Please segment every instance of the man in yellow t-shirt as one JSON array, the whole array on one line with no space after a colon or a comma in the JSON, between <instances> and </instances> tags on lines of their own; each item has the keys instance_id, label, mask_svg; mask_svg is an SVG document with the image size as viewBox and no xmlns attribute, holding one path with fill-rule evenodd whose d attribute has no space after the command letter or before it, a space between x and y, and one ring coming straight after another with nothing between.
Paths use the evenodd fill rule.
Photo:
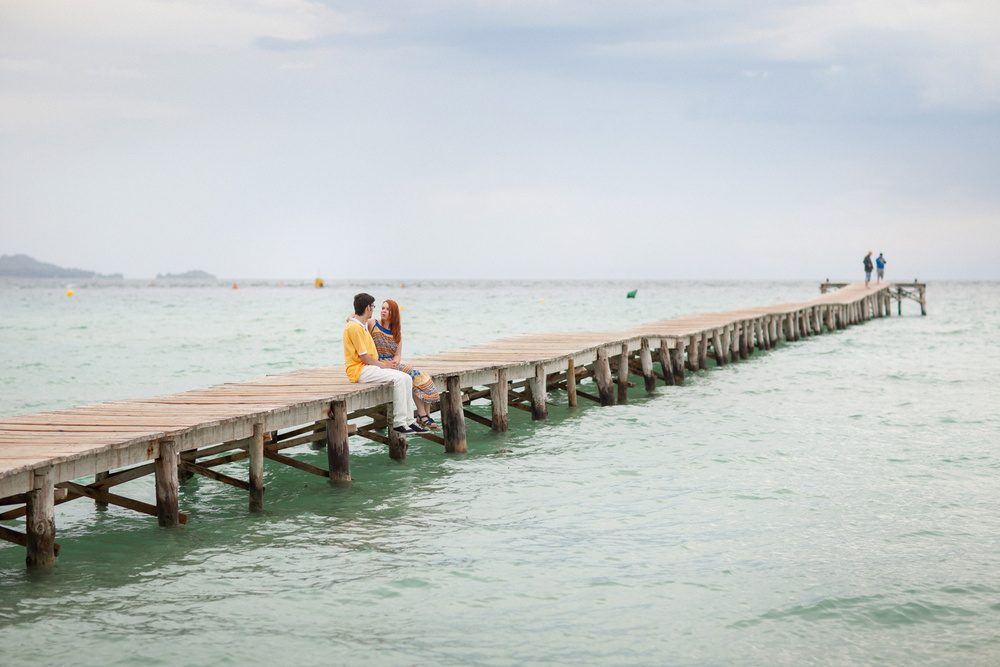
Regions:
<instances>
[{"instance_id":1,"label":"man in yellow t-shirt","mask_svg":"<svg viewBox=\"0 0 1000 667\"><path fill-rule=\"evenodd\" d=\"M412 379L409 374L395 369L392 361L380 361L369 327L375 300L370 294L361 293L354 296L354 314L348 321L343 334L344 356L347 375L351 382L373 383L391 381L393 385L393 418L394 430L400 433L412 433L427 432L424 428L412 421L415 408L412 397Z\"/></svg>"}]
</instances>

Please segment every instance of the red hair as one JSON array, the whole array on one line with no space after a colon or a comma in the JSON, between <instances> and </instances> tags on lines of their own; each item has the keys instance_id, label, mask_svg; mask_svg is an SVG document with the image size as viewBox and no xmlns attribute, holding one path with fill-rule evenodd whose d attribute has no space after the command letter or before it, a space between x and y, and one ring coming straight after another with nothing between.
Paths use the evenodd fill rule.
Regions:
<instances>
[{"instance_id":1,"label":"red hair","mask_svg":"<svg viewBox=\"0 0 1000 667\"><path fill-rule=\"evenodd\" d=\"M400 343L402 338L401 329L401 324L400 309L398 305L394 300L387 299L383 302L388 305L389 311L389 329L396 343Z\"/></svg>"}]
</instances>

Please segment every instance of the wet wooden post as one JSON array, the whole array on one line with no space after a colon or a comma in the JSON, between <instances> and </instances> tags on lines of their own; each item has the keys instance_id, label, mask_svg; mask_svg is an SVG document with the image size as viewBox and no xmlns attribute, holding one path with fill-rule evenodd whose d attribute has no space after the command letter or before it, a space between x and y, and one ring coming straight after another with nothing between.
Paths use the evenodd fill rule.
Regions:
<instances>
[{"instance_id":1,"label":"wet wooden post","mask_svg":"<svg viewBox=\"0 0 1000 667\"><path fill-rule=\"evenodd\" d=\"M531 411L533 420L544 420L548 418L548 413L546 401L547 393L547 378L543 364L537 364L535 367L535 374L533 378L529 378L528 385L529 391L531 398Z\"/></svg>"},{"instance_id":2,"label":"wet wooden post","mask_svg":"<svg viewBox=\"0 0 1000 667\"><path fill-rule=\"evenodd\" d=\"M740 358L739 349L740 351L740 324L737 322L729 326L730 336L730 347L729 352L731 362L738 362Z\"/></svg>"},{"instance_id":3,"label":"wet wooden post","mask_svg":"<svg viewBox=\"0 0 1000 667\"><path fill-rule=\"evenodd\" d=\"M694 372L695 371L699 370L698 361L698 353L697 349L698 343L698 339L695 335L688 338L687 351L687 357L686 368Z\"/></svg>"},{"instance_id":4,"label":"wet wooden post","mask_svg":"<svg viewBox=\"0 0 1000 667\"><path fill-rule=\"evenodd\" d=\"M496 432L507 432L509 428L508 401L508 382L506 369L498 369L497 374L497 381L489 385L491 406L491 419L492 429Z\"/></svg>"},{"instance_id":5,"label":"wet wooden post","mask_svg":"<svg viewBox=\"0 0 1000 667\"><path fill-rule=\"evenodd\" d=\"M611 376L610 365L606 349L602 345L597 352L597 359L594 365L594 378L599 390L600 403L603 406L615 405L614 393Z\"/></svg>"},{"instance_id":6,"label":"wet wooden post","mask_svg":"<svg viewBox=\"0 0 1000 667\"><path fill-rule=\"evenodd\" d=\"M106 479L110 476L110 471L103 471L95 474L95 482L100 482ZM109 504L103 501L95 500L95 507L99 509L107 509L109 506Z\"/></svg>"},{"instance_id":7,"label":"wet wooden post","mask_svg":"<svg viewBox=\"0 0 1000 667\"><path fill-rule=\"evenodd\" d=\"M902 290L897 287L897 297L896 295L897 303L897 313L900 317L902 314Z\"/></svg>"},{"instance_id":8,"label":"wet wooden post","mask_svg":"<svg viewBox=\"0 0 1000 667\"><path fill-rule=\"evenodd\" d=\"M159 440L159 455L154 462L155 495L158 524L162 527L174 527L180 524L178 503L179 489L179 479L178 475L179 455L175 441L170 439Z\"/></svg>"},{"instance_id":9,"label":"wet wooden post","mask_svg":"<svg viewBox=\"0 0 1000 667\"><path fill-rule=\"evenodd\" d=\"M658 353L658 357L661 367L664 383L669 386L675 385L674 371L670 356L671 352L667 340L661 338Z\"/></svg>"},{"instance_id":10,"label":"wet wooden post","mask_svg":"<svg viewBox=\"0 0 1000 667\"><path fill-rule=\"evenodd\" d=\"M348 435L349 431L346 401L335 401L331 403L330 418L327 423L327 446L328 465L331 481L351 481Z\"/></svg>"},{"instance_id":11,"label":"wet wooden post","mask_svg":"<svg viewBox=\"0 0 1000 667\"><path fill-rule=\"evenodd\" d=\"M26 495L26 565L30 568L41 568L53 565L55 560L54 482L51 467L32 470L32 488Z\"/></svg>"},{"instance_id":12,"label":"wet wooden post","mask_svg":"<svg viewBox=\"0 0 1000 667\"><path fill-rule=\"evenodd\" d=\"M708 344L708 332L703 332L700 337L700 340L698 348L698 368L701 370L707 370L708 366L707 362L708 356L707 352Z\"/></svg>"},{"instance_id":13,"label":"wet wooden post","mask_svg":"<svg viewBox=\"0 0 1000 667\"><path fill-rule=\"evenodd\" d=\"M740 329L738 353L740 359L747 359L749 355L748 352L748 328L745 322L740 322Z\"/></svg>"},{"instance_id":14,"label":"wet wooden post","mask_svg":"<svg viewBox=\"0 0 1000 667\"><path fill-rule=\"evenodd\" d=\"M408 444L404 434L396 432L393 426L395 422L394 405L390 402L384 406L384 415L387 432L387 438L388 452L390 459L398 461L405 460L407 456L408 448ZM442 421L444 421L444 403L442 399L441 404Z\"/></svg>"},{"instance_id":15,"label":"wet wooden post","mask_svg":"<svg viewBox=\"0 0 1000 667\"><path fill-rule=\"evenodd\" d=\"M723 360L723 365L730 361L730 351L732 347L730 331L730 326L724 326L721 332L721 348L720 353Z\"/></svg>"},{"instance_id":16,"label":"wet wooden post","mask_svg":"<svg viewBox=\"0 0 1000 667\"><path fill-rule=\"evenodd\" d=\"M263 424L256 422L253 426L252 438L249 448L249 507L251 512L259 512L263 510L264 485L263 480Z\"/></svg>"},{"instance_id":17,"label":"wet wooden post","mask_svg":"<svg viewBox=\"0 0 1000 667\"><path fill-rule=\"evenodd\" d=\"M726 356L721 337L718 329L713 330L712 341L715 359L717 366L724 366L726 363Z\"/></svg>"},{"instance_id":18,"label":"wet wooden post","mask_svg":"<svg viewBox=\"0 0 1000 667\"><path fill-rule=\"evenodd\" d=\"M640 362L642 373L644 378L645 388L647 392L651 392L655 390L656 384L656 379L654 374L652 357L649 340L645 337L641 339L640 350Z\"/></svg>"},{"instance_id":19,"label":"wet wooden post","mask_svg":"<svg viewBox=\"0 0 1000 667\"><path fill-rule=\"evenodd\" d=\"M443 432L445 443L445 452L450 453L463 454L467 452L466 432L460 382L460 378L456 376L449 376L446 380L446 392L441 401L441 408Z\"/></svg>"},{"instance_id":20,"label":"wet wooden post","mask_svg":"<svg viewBox=\"0 0 1000 667\"><path fill-rule=\"evenodd\" d=\"M566 381L568 405L571 407L577 407L576 377L575 364L575 359L569 358L567 364Z\"/></svg>"},{"instance_id":21,"label":"wet wooden post","mask_svg":"<svg viewBox=\"0 0 1000 667\"><path fill-rule=\"evenodd\" d=\"M617 400L618 404L626 404L628 400L627 392L628 388L629 362L628 344L623 342L618 361L617 380Z\"/></svg>"},{"instance_id":22,"label":"wet wooden post","mask_svg":"<svg viewBox=\"0 0 1000 667\"><path fill-rule=\"evenodd\" d=\"M683 362L684 350L679 344L677 347L670 349L670 351L674 373L675 385L684 385L684 364Z\"/></svg>"},{"instance_id":23,"label":"wet wooden post","mask_svg":"<svg viewBox=\"0 0 1000 667\"><path fill-rule=\"evenodd\" d=\"M919 290L919 301L921 309L921 316L927 316L926 303L926 299L925 295L926 291L926 287L922 285L918 288Z\"/></svg>"},{"instance_id":24,"label":"wet wooden post","mask_svg":"<svg viewBox=\"0 0 1000 667\"><path fill-rule=\"evenodd\" d=\"M762 350L766 350L770 349L769 341L767 339L764 327L764 322L763 318L759 318L755 321L755 325L759 346Z\"/></svg>"}]
</instances>

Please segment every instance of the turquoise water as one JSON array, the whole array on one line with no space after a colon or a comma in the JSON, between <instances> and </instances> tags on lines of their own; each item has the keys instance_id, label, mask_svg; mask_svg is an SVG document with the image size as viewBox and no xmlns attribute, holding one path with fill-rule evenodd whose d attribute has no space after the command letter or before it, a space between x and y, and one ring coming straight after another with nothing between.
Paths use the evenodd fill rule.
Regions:
<instances>
[{"instance_id":1,"label":"turquoise water","mask_svg":"<svg viewBox=\"0 0 1000 667\"><path fill-rule=\"evenodd\" d=\"M557 391L546 423L512 410L510 433L499 435L470 422L468 456L446 456L438 445L413 441L406 462L391 462L382 447L351 438L353 484L338 486L266 461L266 513L249 515L245 494L206 479L194 478L180 493L190 523L177 530L159 529L149 517L79 501L57 507L57 539L64 550L53 573L27 573L22 547L0 546L0 663L145 664L674 664L685 665L996 664L1000 659L1000 473L997 326L1000 322L1000 283L943 283L929 285L929 316L906 302L903 315L800 341L646 394L640 381L624 406L569 408ZM354 284L316 290L302 285L74 286L6 283L0 289L0 414L15 414L125 397L162 393L340 361L340 333ZM364 285L378 298L394 298L404 305L405 355L416 355L523 332L618 329L687 313L806 299L818 293L816 283L410 283ZM145 478L120 487L122 494L153 502L151 482ZM295 456L325 466L325 454L305 446Z\"/></svg>"}]
</instances>

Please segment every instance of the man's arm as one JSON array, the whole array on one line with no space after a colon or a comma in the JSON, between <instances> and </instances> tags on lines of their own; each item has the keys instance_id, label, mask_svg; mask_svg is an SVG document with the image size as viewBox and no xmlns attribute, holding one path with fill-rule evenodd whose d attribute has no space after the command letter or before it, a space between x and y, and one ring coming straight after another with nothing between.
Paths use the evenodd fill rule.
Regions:
<instances>
[{"instance_id":1,"label":"man's arm","mask_svg":"<svg viewBox=\"0 0 1000 667\"><path fill-rule=\"evenodd\" d=\"M371 355L366 352L359 353L360 360L366 365L372 365L376 366L380 368L390 368L391 366L389 363L381 361L372 357Z\"/></svg>"}]
</instances>

